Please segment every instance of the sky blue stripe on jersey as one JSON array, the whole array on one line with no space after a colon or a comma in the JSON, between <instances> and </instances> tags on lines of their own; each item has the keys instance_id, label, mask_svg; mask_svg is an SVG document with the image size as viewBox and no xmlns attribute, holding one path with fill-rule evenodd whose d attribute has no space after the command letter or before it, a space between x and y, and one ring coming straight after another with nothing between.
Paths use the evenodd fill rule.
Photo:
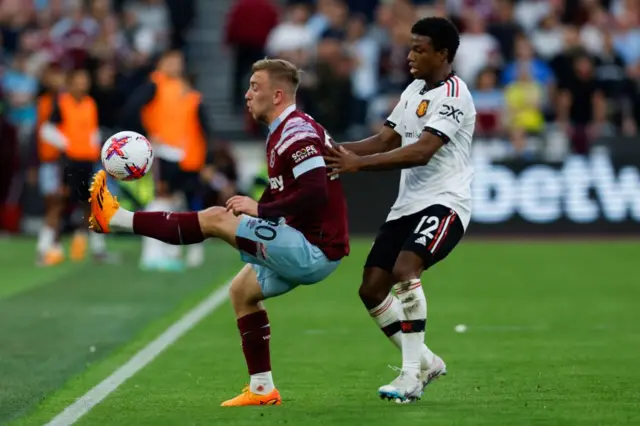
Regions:
<instances>
[{"instance_id":1,"label":"sky blue stripe on jersey","mask_svg":"<svg viewBox=\"0 0 640 426\"><path fill-rule=\"evenodd\" d=\"M291 113L295 111L297 107L296 104L292 104L294 105L291 105L282 112L279 117L275 118L277 119L269 125L269 134L272 134L277 128Z\"/></svg>"},{"instance_id":2,"label":"sky blue stripe on jersey","mask_svg":"<svg viewBox=\"0 0 640 426\"><path fill-rule=\"evenodd\" d=\"M296 179L301 175L311 170L322 167L325 167L325 162L322 156L317 156L308 159L293 168L293 174Z\"/></svg>"}]
</instances>

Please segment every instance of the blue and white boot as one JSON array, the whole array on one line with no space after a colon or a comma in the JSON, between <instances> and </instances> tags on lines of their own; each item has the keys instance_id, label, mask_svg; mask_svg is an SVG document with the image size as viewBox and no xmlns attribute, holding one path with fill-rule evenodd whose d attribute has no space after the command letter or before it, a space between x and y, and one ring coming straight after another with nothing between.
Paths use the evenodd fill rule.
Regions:
<instances>
[{"instance_id":1,"label":"blue and white boot","mask_svg":"<svg viewBox=\"0 0 640 426\"><path fill-rule=\"evenodd\" d=\"M413 402L421 398L423 389L423 382L419 373L411 373L401 369L399 376L390 383L379 388L378 393L381 399L393 400L398 403L404 403Z\"/></svg>"}]
</instances>

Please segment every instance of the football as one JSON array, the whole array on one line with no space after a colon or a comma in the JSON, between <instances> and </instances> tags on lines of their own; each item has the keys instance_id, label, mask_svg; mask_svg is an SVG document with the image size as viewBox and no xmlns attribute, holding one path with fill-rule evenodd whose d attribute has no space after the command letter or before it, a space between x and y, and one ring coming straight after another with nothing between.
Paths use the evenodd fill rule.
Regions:
<instances>
[{"instance_id":1,"label":"football","mask_svg":"<svg viewBox=\"0 0 640 426\"><path fill-rule=\"evenodd\" d=\"M151 169L153 162L153 151L150 143L147 138L135 132L129 131L123 131L112 136L104 143L101 154L101 158L102 164L106 172L111 176L119 180L128 181L139 179L145 176Z\"/></svg>"}]
</instances>

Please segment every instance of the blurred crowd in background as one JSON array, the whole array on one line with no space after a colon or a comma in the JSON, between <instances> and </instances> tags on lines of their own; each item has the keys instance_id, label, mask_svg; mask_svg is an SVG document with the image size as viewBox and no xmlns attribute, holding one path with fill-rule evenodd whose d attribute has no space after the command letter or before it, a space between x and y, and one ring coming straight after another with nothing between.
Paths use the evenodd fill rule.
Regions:
<instances>
[{"instance_id":1,"label":"blurred crowd in background","mask_svg":"<svg viewBox=\"0 0 640 426\"><path fill-rule=\"evenodd\" d=\"M53 100L59 101L62 93L71 93L79 102L88 96L96 106L101 140L118 131L126 129L142 132L161 145L179 144L180 141L163 140L163 134L169 137L167 129L151 129L150 124L159 122L177 128L199 122L202 110L190 117L164 110L164 117L172 115L173 121L149 115L158 114L158 107L145 116L143 109L152 102L168 104L181 113L191 99L201 102L188 65L189 54L188 31L194 19L196 0L0 0L0 228L17 230L19 217L51 210L50 197L68 197L79 188L69 188L70 172L65 168L70 161L99 162L99 155L83 158L74 158L71 152L51 146L41 131L51 118ZM208 155L206 167L202 166L205 157L198 152L196 161L203 183L219 182L219 175L210 167L215 161L229 178L224 187L207 185L206 204L216 204L218 192L233 184L235 164L226 145L219 142L215 159ZM139 209L154 196L153 184L135 186L137 182L125 188ZM84 70L90 79L87 90L73 83L78 70ZM199 131L176 132L186 137L202 138ZM90 140L73 142L73 134L64 134L70 144L93 144ZM207 148L213 147L209 133L206 137ZM166 98L165 94L170 92L174 98ZM64 133L64 126L57 126Z\"/></svg>"},{"instance_id":2,"label":"blurred crowd in background","mask_svg":"<svg viewBox=\"0 0 640 426\"><path fill-rule=\"evenodd\" d=\"M184 32L190 20L189 1L139 0L0 0L0 76L3 119L16 129L21 148L26 149L34 136L37 117L37 98L45 89L47 77L58 72L65 74L74 69L88 69L92 77L92 94L99 105L101 126L114 128L118 110L127 99L127 95L144 82L158 55L170 47L181 48L185 45Z\"/></svg>"},{"instance_id":3,"label":"blurred crowd in background","mask_svg":"<svg viewBox=\"0 0 640 426\"><path fill-rule=\"evenodd\" d=\"M341 137L358 138L378 130L410 80L406 58L410 44L410 28L418 18L431 15L446 16L456 23L461 33L461 43L453 68L472 90L478 113L476 139L495 146L507 158L533 159L542 151L586 153L595 137L615 135L635 135L640 122L640 2L633 0L295 0L279 3L269 0L238 0L228 17L225 42L236 51L236 105L243 105L243 79L251 62L266 55L289 59L305 70L299 103L331 132Z\"/></svg>"},{"instance_id":4,"label":"blurred crowd in background","mask_svg":"<svg viewBox=\"0 0 640 426\"><path fill-rule=\"evenodd\" d=\"M304 69L298 105L325 126L337 141L357 139L378 131L411 79L406 59L411 43L410 27L422 16L447 16L460 28L461 42L453 68L471 89L478 114L474 146L496 159L560 160L570 153L587 153L595 140L636 136L640 121L640 0L207 0L131 0L0 0L0 206L25 204L22 199L31 193L22 188L38 187L38 149L38 104L45 92L65 91L66 77L72 69L87 69L91 79L90 95L96 101L102 137L122 129L139 130L122 121L124 107L153 77L159 57L171 49L181 51L188 64L179 79L188 92L220 74L192 75L195 67L189 65L191 44L188 36L199 7L212 5L227 12L225 26L207 28L208 17L202 17L208 49L226 49L233 68L228 90L232 95L232 114L247 117L244 96L252 63L267 56L286 58ZM218 139L220 166L232 186L238 172L230 148ZM261 140L265 130L249 118L243 140ZM260 170L255 186L242 189L259 195L265 183L265 169ZM209 166L202 175L204 183L220 182ZM204 96L210 103L224 97L217 90ZM220 108L205 117L214 119ZM216 136L216 122L210 122ZM199 53L206 58L208 50Z\"/></svg>"}]
</instances>

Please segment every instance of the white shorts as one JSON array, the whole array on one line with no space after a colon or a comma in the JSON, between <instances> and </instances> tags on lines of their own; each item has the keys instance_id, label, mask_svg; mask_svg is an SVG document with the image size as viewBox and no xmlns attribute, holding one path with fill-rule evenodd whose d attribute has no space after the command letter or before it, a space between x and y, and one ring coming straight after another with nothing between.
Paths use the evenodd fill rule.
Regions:
<instances>
[{"instance_id":1,"label":"white shorts","mask_svg":"<svg viewBox=\"0 0 640 426\"><path fill-rule=\"evenodd\" d=\"M57 163L44 163L40 165L39 172L39 183L40 191L43 196L46 196L54 194L60 190L61 186L62 171L60 165Z\"/></svg>"}]
</instances>

